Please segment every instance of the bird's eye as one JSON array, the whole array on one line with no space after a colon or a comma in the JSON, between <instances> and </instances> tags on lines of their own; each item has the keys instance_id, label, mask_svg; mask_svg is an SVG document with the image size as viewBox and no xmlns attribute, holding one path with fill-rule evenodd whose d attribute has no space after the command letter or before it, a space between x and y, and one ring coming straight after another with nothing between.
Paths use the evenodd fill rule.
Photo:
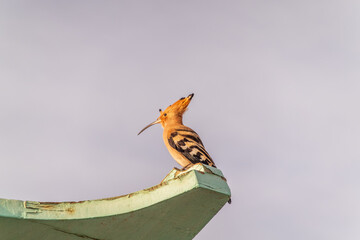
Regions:
<instances>
[{"instance_id":1,"label":"bird's eye","mask_svg":"<svg viewBox=\"0 0 360 240\"><path fill-rule=\"evenodd\" d=\"M166 117L167 115L165 112L164 116Z\"/></svg>"}]
</instances>

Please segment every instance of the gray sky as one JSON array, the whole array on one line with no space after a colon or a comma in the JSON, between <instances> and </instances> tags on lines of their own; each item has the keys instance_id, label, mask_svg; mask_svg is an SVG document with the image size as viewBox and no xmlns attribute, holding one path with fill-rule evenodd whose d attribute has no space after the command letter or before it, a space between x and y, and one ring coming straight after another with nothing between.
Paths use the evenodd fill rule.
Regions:
<instances>
[{"instance_id":1,"label":"gray sky","mask_svg":"<svg viewBox=\"0 0 360 240\"><path fill-rule=\"evenodd\" d=\"M154 126L138 137L139 130L157 118L159 108L165 108L179 98L194 92L195 96L183 122L198 132L211 156L227 178L233 194L233 204L225 206L195 239L293 239L356 240L360 238L360 150L360 95L360 1L202 1L0 1L0 164L0 198L46 201L59 201L93 199L115 196L132 192L157 184L176 164L167 151L162 141L160 126Z\"/></svg>"}]
</instances>

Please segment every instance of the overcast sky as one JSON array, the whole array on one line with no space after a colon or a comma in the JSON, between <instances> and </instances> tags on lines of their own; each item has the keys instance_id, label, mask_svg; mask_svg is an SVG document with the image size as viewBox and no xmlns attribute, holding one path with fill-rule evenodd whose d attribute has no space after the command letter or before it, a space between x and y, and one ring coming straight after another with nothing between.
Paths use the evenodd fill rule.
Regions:
<instances>
[{"instance_id":1,"label":"overcast sky","mask_svg":"<svg viewBox=\"0 0 360 240\"><path fill-rule=\"evenodd\" d=\"M171 157L163 144L161 127L156 125L137 137L138 131L157 118L159 108L165 108L179 98L194 92L194 97L185 116L184 123L197 131L216 164L226 176L233 195L233 204L225 206L195 239L295 240L299 239L360 240L360 1L208 1L202 1L0 1L0 198L43 201L87 200L121 195L156 185L177 164Z\"/></svg>"}]
</instances>

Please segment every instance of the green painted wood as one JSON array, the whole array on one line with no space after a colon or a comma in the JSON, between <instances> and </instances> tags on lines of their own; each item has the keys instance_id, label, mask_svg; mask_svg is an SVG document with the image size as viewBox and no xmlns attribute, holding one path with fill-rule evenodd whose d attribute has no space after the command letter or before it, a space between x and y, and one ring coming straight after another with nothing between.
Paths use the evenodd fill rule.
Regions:
<instances>
[{"instance_id":1,"label":"green painted wood","mask_svg":"<svg viewBox=\"0 0 360 240\"><path fill-rule=\"evenodd\" d=\"M103 240L122 239L192 239L226 203L230 196L230 190L220 170L215 168L197 164L186 171L172 170L159 185L133 193L113 198L75 202L62 202L58 203L48 202L21 201L17 200L0 199L0 240L15 240L19 239L26 240L37 240L42 239L46 240L99 239Z\"/></svg>"}]
</instances>

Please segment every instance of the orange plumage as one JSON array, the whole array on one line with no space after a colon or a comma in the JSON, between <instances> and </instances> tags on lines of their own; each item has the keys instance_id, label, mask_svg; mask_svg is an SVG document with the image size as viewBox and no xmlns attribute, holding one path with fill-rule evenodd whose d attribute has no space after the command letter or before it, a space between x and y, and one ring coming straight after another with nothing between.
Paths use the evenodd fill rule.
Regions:
<instances>
[{"instance_id":1,"label":"orange plumage","mask_svg":"<svg viewBox=\"0 0 360 240\"><path fill-rule=\"evenodd\" d=\"M166 147L171 155L183 168L187 168L197 163L202 163L214 167L216 167L213 161L210 156L207 152L200 138L197 133L190 128L183 125L182 117L194 95L195 94L190 94L187 98L183 97L170 106L163 111L162 112L160 108L160 115L157 120L147 126L139 132L139 134L152 125L160 123L164 129L163 134L163 139Z\"/></svg>"}]
</instances>

